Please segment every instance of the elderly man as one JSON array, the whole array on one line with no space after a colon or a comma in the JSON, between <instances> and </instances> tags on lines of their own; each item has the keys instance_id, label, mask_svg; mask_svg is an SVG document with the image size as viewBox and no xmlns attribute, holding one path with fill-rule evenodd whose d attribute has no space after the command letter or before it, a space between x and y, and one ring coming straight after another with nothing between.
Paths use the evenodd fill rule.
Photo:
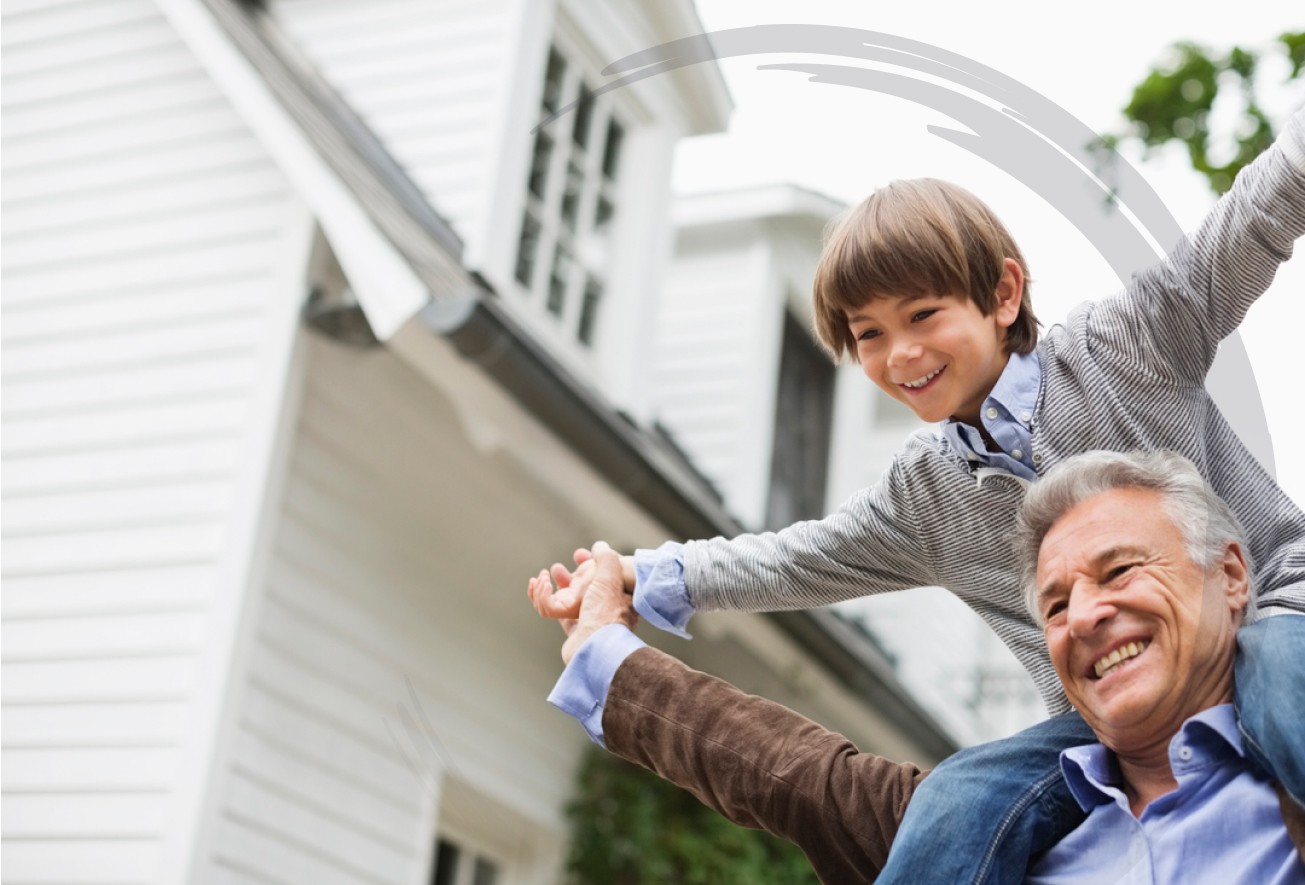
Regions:
<instances>
[{"instance_id":1,"label":"elderly man","mask_svg":"<svg viewBox=\"0 0 1305 885\"><path fill-rule=\"evenodd\" d=\"M1065 751L1061 768L1088 816L1084 823L1034 862L1029 882L1129 882L1292 883L1304 882L1305 814L1270 783L1245 754L1232 703L1236 632L1250 597L1250 567L1237 521L1187 460L1178 455L1093 452L1070 459L1032 488L1021 514L1022 554L1032 610L1044 628L1050 656L1068 696L1100 741ZM766 829L799 845L825 882L871 882L881 867L911 794L926 772L858 751L849 741L776 704L750 696L642 644L632 633L637 618L624 591L619 558L604 545L595 545L595 565L581 577L588 582L579 621L564 622L566 670L549 700L580 720L595 741L689 790L738 824ZM543 574L530 587L531 598L552 590Z\"/></svg>"}]
</instances>

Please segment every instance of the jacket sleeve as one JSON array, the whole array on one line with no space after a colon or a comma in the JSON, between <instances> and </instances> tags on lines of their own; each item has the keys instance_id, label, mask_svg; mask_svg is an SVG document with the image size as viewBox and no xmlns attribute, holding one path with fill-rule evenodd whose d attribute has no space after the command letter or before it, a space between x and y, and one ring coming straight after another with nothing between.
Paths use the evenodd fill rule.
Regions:
<instances>
[{"instance_id":1,"label":"jacket sleeve","mask_svg":"<svg viewBox=\"0 0 1305 885\"><path fill-rule=\"evenodd\" d=\"M1200 386L1213 362L1219 342L1238 328L1254 301L1271 285L1279 265L1291 258L1295 241L1305 232L1305 106L1294 113L1275 142L1240 173L1231 189L1218 200L1198 228L1181 239L1165 260L1135 275L1121 295L1086 306L1090 313L1090 333L1099 355L1113 357L1123 366L1151 378L1184 386Z\"/></svg>"},{"instance_id":2,"label":"jacket sleeve","mask_svg":"<svg viewBox=\"0 0 1305 885\"><path fill-rule=\"evenodd\" d=\"M849 740L782 706L743 692L721 680L694 670L650 646L632 653L618 669L607 698L603 727L609 752L652 771L689 792L738 825L765 830L798 845L824 883L872 882L882 867L912 793L925 773L915 766L860 752Z\"/></svg>"}]
</instances>

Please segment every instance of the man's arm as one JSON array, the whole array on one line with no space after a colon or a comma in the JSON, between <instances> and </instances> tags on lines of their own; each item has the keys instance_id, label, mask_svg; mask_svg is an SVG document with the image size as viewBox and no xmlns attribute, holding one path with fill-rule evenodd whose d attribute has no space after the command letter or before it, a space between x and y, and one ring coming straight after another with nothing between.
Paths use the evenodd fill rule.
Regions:
<instances>
[{"instance_id":1,"label":"man's arm","mask_svg":"<svg viewBox=\"0 0 1305 885\"><path fill-rule=\"evenodd\" d=\"M583 578L579 619L562 621L568 637L561 653L568 666L550 700L577 719L613 753L649 769L690 792L737 824L766 830L793 842L805 852L822 879L828 882L871 882L884 862L909 798L923 774L917 767L860 753L847 739L782 706L742 692L719 679L693 670L659 651L643 646L629 631L636 619L617 555L602 543L594 545L594 565ZM550 591L545 574L531 584L531 596ZM586 669L603 673L617 661L611 681ZM592 726L595 715L602 721L599 730Z\"/></svg>"},{"instance_id":2,"label":"man's arm","mask_svg":"<svg viewBox=\"0 0 1305 885\"><path fill-rule=\"evenodd\" d=\"M824 883L872 882L882 867L912 793L925 773L915 766L860 752L850 741L783 706L743 692L721 680L692 669L656 649L646 647L632 653L618 668L607 695L603 724L607 750L682 787L736 824L765 830L800 847Z\"/></svg>"}]
</instances>

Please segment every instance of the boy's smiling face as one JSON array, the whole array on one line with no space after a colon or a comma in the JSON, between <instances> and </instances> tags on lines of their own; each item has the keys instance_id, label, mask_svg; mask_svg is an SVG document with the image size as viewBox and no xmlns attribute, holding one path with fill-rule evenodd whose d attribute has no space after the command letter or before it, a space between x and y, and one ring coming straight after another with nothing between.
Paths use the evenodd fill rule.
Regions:
<instances>
[{"instance_id":1,"label":"boy's smiling face","mask_svg":"<svg viewBox=\"0 0 1305 885\"><path fill-rule=\"evenodd\" d=\"M874 298L847 315L849 328L857 345L857 357L866 375L892 397L908 405L923 421L936 422L952 417L980 428L979 410L1004 369L1008 359L1004 346L1006 330L1018 317L1023 279L1018 264L1008 258L997 290L998 305L988 317L965 294L953 294Z\"/></svg>"}]
</instances>

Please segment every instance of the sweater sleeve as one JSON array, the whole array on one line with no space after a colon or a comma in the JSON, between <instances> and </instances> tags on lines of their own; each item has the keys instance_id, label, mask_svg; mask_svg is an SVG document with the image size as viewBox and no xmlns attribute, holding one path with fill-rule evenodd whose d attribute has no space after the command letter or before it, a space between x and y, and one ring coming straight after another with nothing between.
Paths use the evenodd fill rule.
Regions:
<instances>
[{"instance_id":1,"label":"sweater sleeve","mask_svg":"<svg viewBox=\"0 0 1305 885\"><path fill-rule=\"evenodd\" d=\"M838 510L822 519L800 522L778 531L690 542L683 549L685 586L693 611L768 611L809 609L863 596L938 583L935 560L926 540L931 536L912 501L912 490L927 482L924 469L916 469L927 456L909 443L874 486L857 493Z\"/></svg>"},{"instance_id":2,"label":"sweater sleeve","mask_svg":"<svg viewBox=\"0 0 1305 885\"><path fill-rule=\"evenodd\" d=\"M859 752L847 739L778 704L745 693L716 678L694 670L658 650L645 647L634 652L622 663L609 690L602 724L609 752L650 770L686 790L738 825L765 830L792 842L803 851L824 883L872 882L881 869L913 791L925 774L918 767Z\"/></svg>"},{"instance_id":3,"label":"sweater sleeve","mask_svg":"<svg viewBox=\"0 0 1305 885\"><path fill-rule=\"evenodd\" d=\"M1123 294L1091 305L1091 334L1099 353L1113 355L1123 366L1157 380L1184 386L1202 385L1220 341L1237 329L1251 305L1270 286L1279 265L1290 259L1294 243L1305 231L1305 106L1294 113L1274 144L1240 172L1232 188L1218 200L1198 229L1182 238L1166 259L1134 276Z\"/></svg>"}]
</instances>

